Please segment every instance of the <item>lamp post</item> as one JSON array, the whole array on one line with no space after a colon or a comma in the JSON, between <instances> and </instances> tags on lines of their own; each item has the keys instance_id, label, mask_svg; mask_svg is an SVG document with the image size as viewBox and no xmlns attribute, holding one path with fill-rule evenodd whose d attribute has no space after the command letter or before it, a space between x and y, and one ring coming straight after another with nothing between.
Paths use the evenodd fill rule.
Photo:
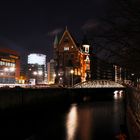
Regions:
<instances>
[{"instance_id":1,"label":"lamp post","mask_svg":"<svg viewBox=\"0 0 140 140\"><path fill-rule=\"evenodd\" d=\"M35 77L35 84L37 84L37 73L38 75L37 71L34 71L33 74Z\"/></svg>"},{"instance_id":2,"label":"lamp post","mask_svg":"<svg viewBox=\"0 0 140 140\"><path fill-rule=\"evenodd\" d=\"M53 82L55 85L56 81L56 74L54 72L53 77Z\"/></svg>"},{"instance_id":3,"label":"lamp post","mask_svg":"<svg viewBox=\"0 0 140 140\"><path fill-rule=\"evenodd\" d=\"M43 76L43 72L41 71L36 72L38 71L34 71L33 74L35 77L35 82L37 85L39 81L40 83L40 78Z\"/></svg>"},{"instance_id":4,"label":"lamp post","mask_svg":"<svg viewBox=\"0 0 140 140\"><path fill-rule=\"evenodd\" d=\"M73 68L70 72L71 74L72 80L71 78L72 82L71 87L73 87L73 75L74 71Z\"/></svg>"}]
</instances>

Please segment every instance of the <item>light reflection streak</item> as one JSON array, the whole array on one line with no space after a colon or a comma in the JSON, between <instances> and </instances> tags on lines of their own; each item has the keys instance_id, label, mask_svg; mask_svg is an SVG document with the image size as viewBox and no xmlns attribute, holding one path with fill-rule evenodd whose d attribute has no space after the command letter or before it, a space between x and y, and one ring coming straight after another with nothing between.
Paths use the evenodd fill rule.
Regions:
<instances>
[{"instance_id":1,"label":"light reflection streak","mask_svg":"<svg viewBox=\"0 0 140 140\"><path fill-rule=\"evenodd\" d=\"M78 124L78 119L77 106L76 105L72 105L72 106L67 116L66 121L67 136L67 140L74 140L75 135Z\"/></svg>"},{"instance_id":2,"label":"light reflection streak","mask_svg":"<svg viewBox=\"0 0 140 140\"><path fill-rule=\"evenodd\" d=\"M115 100L120 99L123 97L123 91L122 90L120 91L115 91L114 94L114 98Z\"/></svg>"}]
</instances>

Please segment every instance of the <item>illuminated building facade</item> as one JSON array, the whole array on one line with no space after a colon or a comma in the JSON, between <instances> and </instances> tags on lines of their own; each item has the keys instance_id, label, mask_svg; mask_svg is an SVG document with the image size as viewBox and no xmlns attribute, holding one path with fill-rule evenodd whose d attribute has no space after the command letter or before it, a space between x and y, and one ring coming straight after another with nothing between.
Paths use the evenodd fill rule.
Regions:
<instances>
[{"instance_id":1,"label":"illuminated building facade","mask_svg":"<svg viewBox=\"0 0 140 140\"><path fill-rule=\"evenodd\" d=\"M129 79L126 77L128 77L126 73L123 68L119 67L118 65L114 65L97 58L93 50L93 47L90 46L88 41L87 40L86 36L84 36L83 41L82 39L81 43L77 43L75 39L70 33L67 28L66 28L60 40L58 40L57 35L55 38L53 46L54 46L53 58L54 58L55 77L55 81L57 84L61 84L65 86L72 86L77 83L82 82L89 79L96 80L109 80L117 82L124 82L122 81Z\"/></svg>"},{"instance_id":2,"label":"illuminated building facade","mask_svg":"<svg viewBox=\"0 0 140 140\"><path fill-rule=\"evenodd\" d=\"M18 82L20 75L20 57L18 52L8 49L4 48L0 48L0 83L5 84L11 84L18 83Z\"/></svg>"},{"instance_id":3,"label":"illuminated building facade","mask_svg":"<svg viewBox=\"0 0 140 140\"><path fill-rule=\"evenodd\" d=\"M78 44L75 40L70 33L67 28L66 28L59 42L56 36L54 43L54 51L55 69L56 79L56 83L65 85L66 86L72 86L72 85L82 81L84 81L88 78L90 78L90 45L83 41L81 44Z\"/></svg>"},{"instance_id":4,"label":"illuminated building facade","mask_svg":"<svg viewBox=\"0 0 140 140\"><path fill-rule=\"evenodd\" d=\"M47 83L50 84L54 84L55 82L55 78L56 76L54 66L55 66L55 62L52 58L50 61L50 62L47 63Z\"/></svg>"},{"instance_id":5,"label":"illuminated building facade","mask_svg":"<svg viewBox=\"0 0 140 140\"><path fill-rule=\"evenodd\" d=\"M28 80L29 82L34 80L36 84L44 84L46 79L45 80L46 76L46 55L42 54L31 53L33 54L29 54L28 56L28 60L27 64L28 62L28 67L27 74Z\"/></svg>"}]
</instances>

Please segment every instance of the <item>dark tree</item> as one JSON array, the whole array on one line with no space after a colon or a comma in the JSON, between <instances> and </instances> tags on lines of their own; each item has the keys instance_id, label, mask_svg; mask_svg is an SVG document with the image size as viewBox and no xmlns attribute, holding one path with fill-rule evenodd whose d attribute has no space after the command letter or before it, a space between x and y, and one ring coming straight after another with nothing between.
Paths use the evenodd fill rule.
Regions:
<instances>
[{"instance_id":1,"label":"dark tree","mask_svg":"<svg viewBox=\"0 0 140 140\"><path fill-rule=\"evenodd\" d=\"M90 39L93 40L93 45L96 50L96 53L98 57L102 58L107 61L118 64L123 67L127 68L134 72L139 72L140 70L140 7L140 2L136 0L118 0L112 2L111 7L106 15L106 16L96 19L97 23L98 23L96 27L89 31L87 31L88 34Z\"/></svg>"}]
</instances>

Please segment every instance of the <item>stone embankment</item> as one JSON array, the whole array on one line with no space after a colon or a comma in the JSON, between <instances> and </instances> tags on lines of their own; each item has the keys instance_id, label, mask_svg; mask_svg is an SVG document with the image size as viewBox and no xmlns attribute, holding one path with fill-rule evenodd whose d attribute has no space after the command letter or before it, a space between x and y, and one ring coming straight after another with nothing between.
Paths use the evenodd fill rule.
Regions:
<instances>
[{"instance_id":1,"label":"stone embankment","mask_svg":"<svg viewBox=\"0 0 140 140\"><path fill-rule=\"evenodd\" d=\"M132 87L128 87L127 94L127 120L130 137L130 140L140 140L140 89L139 89Z\"/></svg>"}]
</instances>

